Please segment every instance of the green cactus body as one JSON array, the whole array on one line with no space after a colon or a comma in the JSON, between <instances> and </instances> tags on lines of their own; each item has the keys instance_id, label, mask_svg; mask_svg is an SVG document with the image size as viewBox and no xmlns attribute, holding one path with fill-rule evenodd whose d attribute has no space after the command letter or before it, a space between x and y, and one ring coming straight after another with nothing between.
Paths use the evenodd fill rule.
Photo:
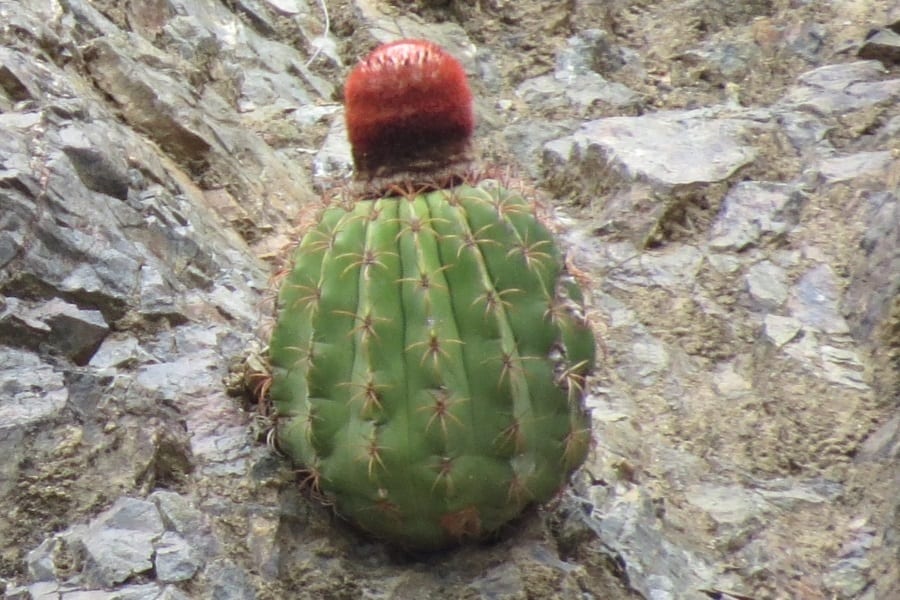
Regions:
<instances>
[{"instance_id":1,"label":"green cactus body","mask_svg":"<svg viewBox=\"0 0 900 600\"><path fill-rule=\"evenodd\" d=\"M583 461L590 443L589 421L582 405L584 377L594 365L594 337L582 314L580 290L567 272L551 236L523 197L489 181L405 198L395 197L356 202L351 208L331 207L304 237L279 295L280 313L270 346L278 447L303 468L310 483L346 517L374 535L409 548L432 549L490 533L521 513L529 503L549 500Z\"/></svg>"}]
</instances>

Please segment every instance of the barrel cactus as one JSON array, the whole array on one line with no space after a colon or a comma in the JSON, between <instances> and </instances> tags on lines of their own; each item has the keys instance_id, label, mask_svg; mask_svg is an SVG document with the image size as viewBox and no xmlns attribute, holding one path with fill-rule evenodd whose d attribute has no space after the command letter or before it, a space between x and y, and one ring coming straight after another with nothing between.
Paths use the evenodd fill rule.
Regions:
<instances>
[{"instance_id":1,"label":"barrel cactus","mask_svg":"<svg viewBox=\"0 0 900 600\"><path fill-rule=\"evenodd\" d=\"M350 77L373 77L390 70L392 87L410 82L386 108L379 102L376 118L349 100L353 91L348 83L348 124L358 179L366 189L390 189L381 184L404 182L406 194L361 195L353 202L328 207L303 237L279 294L280 311L270 344L276 445L301 468L306 482L345 517L376 536L410 549L435 549L495 532L530 504L549 500L583 461L590 444L590 424L582 405L585 378L594 364L595 342L584 316L580 288L566 270L559 250L528 199L493 180L438 186L469 161L471 99L464 76L447 83L447 72L463 73L457 62L437 46L417 41L403 41L378 48ZM430 148L417 155L392 150L398 144L425 147L415 132L447 150L447 162ZM448 84L452 88L449 109L439 93ZM362 81L371 90L384 83ZM457 117L440 119L451 109Z\"/></svg>"}]
</instances>

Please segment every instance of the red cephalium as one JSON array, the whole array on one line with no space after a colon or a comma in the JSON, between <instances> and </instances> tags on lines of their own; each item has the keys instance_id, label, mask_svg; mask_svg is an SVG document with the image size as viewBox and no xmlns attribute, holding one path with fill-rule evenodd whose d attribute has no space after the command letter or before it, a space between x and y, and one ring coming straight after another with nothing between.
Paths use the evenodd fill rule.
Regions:
<instances>
[{"instance_id":1,"label":"red cephalium","mask_svg":"<svg viewBox=\"0 0 900 600\"><path fill-rule=\"evenodd\" d=\"M471 92L463 69L458 61L437 45L423 40L400 40L380 46L359 63L349 75L345 90L346 123L358 180L369 181L399 176L439 176L469 164L474 120Z\"/></svg>"}]
</instances>

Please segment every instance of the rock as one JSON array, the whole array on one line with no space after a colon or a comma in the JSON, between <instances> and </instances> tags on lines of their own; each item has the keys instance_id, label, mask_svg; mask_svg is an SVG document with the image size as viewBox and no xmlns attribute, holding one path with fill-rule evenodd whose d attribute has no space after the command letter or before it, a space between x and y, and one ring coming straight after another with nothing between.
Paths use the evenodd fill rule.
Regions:
<instances>
[{"instance_id":1,"label":"rock","mask_svg":"<svg viewBox=\"0 0 900 600\"><path fill-rule=\"evenodd\" d=\"M480 595L478 596L484 599L520 597L526 595L521 579L521 574L513 564L505 564L491 569L483 576L470 584L470 588Z\"/></svg>"},{"instance_id":2,"label":"rock","mask_svg":"<svg viewBox=\"0 0 900 600\"><path fill-rule=\"evenodd\" d=\"M6 340L11 344L37 349L40 343L48 338L52 328L47 324L31 316L31 311L26 304L15 298L4 299L2 308L3 312L0 316L0 330Z\"/></svg>"},{"instance_id":3,"label":"rock","mask_svg":"<svg viewBox=\"0 0 900 600\"><path fill-rule=\"evenodd\" d=\"M590 520L590 525L603 540L609 540L611 549L620 554L625 563L624 568L630 580L635 583L635 589L645 597L674 600L693 590L712 579L712 574L708 565L704 564L703 559L689 552L671 545L661 534L661 525L656 518L653 503L649 497L643 494L621 496L611 507L609 502L601 502L606 508L602 518ZM642 548L641 552L635 553L636 548Z\"/></svg>"},{"instance_id":4,"label":"rock","mask_svg":"<svg viewBox=\"0 0 900 600\"><path fill-rule=\"evenodd\" d=\"M292 15L308 10L309 8L306 3L299 0L267 0L265 2L283 14Z\"/></svg>"},{"instance_id":5,"label":"rock","mask_svg":"<svg viewBox=\"0 0 900 600\"><path fill-rule=\"evenodd\" d=\"M227 560L220 560L210 564L206 572L206 576L210 582L211 598L216 599L253 600L256 596L255 591L249 580L247 573L232 562Z\"/></svg>"},{"instance_id":6,"label":"rock","mask_svg":"<svg viewBox=\"0 0 900 600\"><path fill-rule=\"evenodd\" d=\"M740 137L748 135L756 126L753 122L736 119L710 119L711 115L703 110L682 112L656 113L639 117L614 117L585 123L574 135L545 144L545 163L558 164L566 161L585 162L580 168L598 167L592 174L595 182L585 182L587 189L602 187L602 177L620 177L627 180L647 181L655 187L664 188L682 185L717 182L728 178L737 170L753 161L757 151L740 141ZM600 164L589 164L600 159Z\"/></svg>"},{"instance_id":7,"label":"rock","mask_svg":"<svg viewBox=\"0 0 900 600\"><path fill-rule=\"evenodd\" d=\"M49 326L51 334L51 343L72 360L75 364L84 365L92 356L109 331L109 327L101 312L97 310L81 310L76 306L57 299L53 299L40 307L33 314Z\"/></svg>"},{"instance_id":8,"label":"rock","mask_svg":"<svg viewBox=\"0 0 900 600\"><path fill-rule=\"evenodd\" d=\"M316 154L313 164L313 176L322 183L347 179L352 171L352 159L350 146L347 137L345 121L342 114L332 121L332 126L323 144Z\"/></svg>"},{"instance_id":9,"label":"rock","mask_svg":"<svg viewBox=\"0 0 900 600\"><path fill-rule=\"evenodd\" d=\"M523 596L538 598L834 597L867 600L899 597L896 454L898 241L896 140L900 131L900 79L886 66L882 33L863 41L872 24L897 33L898 10L881 2L800 2L680 0L661 2L418 2L276 0L103 2L0 2L0 454L0 584L7 598L98 599L202 598ZM594 444L588 465L556 501L524 517L493 543L431 557L401 556L350 529L300 491L296 474L256 439L269 417L226 381L230 366L263 345L283 250L320 206L316 188L332 194L350 171L340 98L342 74L379 40L426 36L461 56L477 98L479 144L489 159L550 190L542 200L567 249L567 263L587 288L601 365L590 384Z\"/></svg>"},{"instance_id":10,"label":"rock","mask_svg":"<svg viewBox=\"0 0 900 600\"><path fill-rule=\"evenodd\" d=\"M100 346L91 358L88 365L99 370L130 366L134 362L139 361L141 356L138 340L133 337L106 337L100 345Z\"/></svg>"},{"instance_id":11,"label":"rock","mask_svg":"<svg viewBox=\"0 0 900 600\"><path fill-rule=\"evenodd\" d=\"M543 151L543 144L571 132L572 127L567 126L567 122L550 122L542 120L533 121L529 120L519 120L504 129L504 142L514 156L516 160L531 177L537 179L541 178L541 158Z\"/></svg>"},{"instance_id":12,"label":"rock","mask_svg":"<svg viewBox=\"0 0 900 600\"><path fill-rule=\"evenodd\" d=\"M804 194L796 187L791 185L763 182L745 182L734 185L724 199L721 213L713 225L710 247L717 250L727 249L741 251L752 245L757 245L766 240L777 240L798 223L800 211L805 201Z\"/></svg>"},{"instance_id":13,"label":"rock","mask_svg":"<svg viewBox=\"0 0 900 600\"><path fill-rule=\"evenodd\" d=\"M675 287L689 283L701 268L704 259L702 251L695 247L687 245L677 245L669 252L647 255L640 261L628 261L627 257L636 255L637 249L629 244L624 244L619 248L614 249L606 244L607 250L614 251L616 255L622 254L625 258L615 271L610 274L607 280L608 285L625 287L656 285L667 287ZM601 240L596 240L597 245L603 244Z\"/></svg>"},{"instance_id":14,"label":"rock","mask_svg":"<svg viewBox=\"0 0 900 600\"><path fill-rule=\"evenodd\" d=\"M792 315L806 326L826 333L837 334L849 333L849 328L840 311L839 305L840 295L837 280L832 270L823 264L809 270L803 274L791 290L791 296L788 302Z\"/></svg>"},{"instance_id":15,"label":"rock","mask_svg":"<svg viewBox=\"0 0 900 600\"><path fill-rule=\"evenodd\" d=\"M889 419L867 438L857 459L858 461L874 460L892 462L900 458L900 415L895 415Z\"/></svg>"},{"instance_id":16,"label":"rock","mask_svg":"<svg viewBox=\"0 0 900 600\"><path fill-rule=\"evenodd\" d=\"M69 395L62 373L55 370L33 353L0 347L0 387L4 392L0 400L0 432L5 433L0 438L13 434L17 429L57 416L67 402Z\"/></svg>"},{"instance_id":17,"label":"rock","mask_svg":"<svg viewBox=\"0 0 900 600\"><path fill-rule=\"evenodd\" d=\"M787 281L787 275L782 268L769 261L765 260L751 266L746 275L745 279L751 299L763 309L768 310L778 309L787 300L789 289Z\"/></svg>"},{"instance_id":18,"label":"rock","mask_svg":"<svg viewBox=\"0 0 900 600\"><path fill-rule=\"evenodd\" d=\"M155 544L154 566L157 579L162 582L173 583L191 579L202 566L202 563L194 553L188 543L179 535L173 532L165 532Z\"/></svg>"},{"instance_id":19,"label":"rock","mask_svg":"<svg viewBox=\"0 0 900 600\"><path fill-rule=\"evenodd\" d=\"M591 114L593 108L604 108L633 109L637 107L640 99L638 94L623 84L609 81L601 74L605 71L620 68L625 64L624 53L611 46L609 37L599 30L590 30L567 39L567 48L558 54L553 75L543 75L525 80L516 88L516 95L534 108L543 111L572 107L580 114Z\"/></svg>"},{"instance_id":20,"label":"rock","mask_svg":"<svg viewBox=\"0 0 900 600\"><path fill-rule=\"evenodd\" d=\"M155 502L123 497L86 526L79 525L50 537L28 555L28 570L32 581L67 581L72 589L71 597L91 597L90 586L112 587L152 568L157 580L166 584L191 580L203 565L202 556L214 556L218 549L204 517L181 496L171 492L156 492L152 498ZM124 586L108 598L142 598L146 595L156 599L161 588L154 586ZM175 531L165 528L186 529L189 541ZM161 517L157 506L164 507L165 520ZM167 595L177 597L177 590L173 589Z\"/></svg>"},{"instance_id":21,"label":"rock","mask_svg":"<svg viewBox=\"0 0 900 600\"><path fill-rule=\"evenodd\" d=\"M30 580L34 582L55 582L59 574L55 565L57 553L61 553L65 551L64 543L58 538L49 538L28 553L26 560L28 573Z\"/></svg>"},{"instance_id":22,"label":"rock","mask_svg":"<svg viewBox=\"0 0 900 600\"><path fill-rule=\"evenodd\" d=\"M822 160L819 167L820 175L830 183L852 180L867 174L880 174L887 170L892 162L893 158L890 151L876 151L859 153L846 156L840 156Z\"/></svg>"},{"instance_id":23,"label":"rock","mask_svg":"<svg viewBox=\"0 0 900 600\"><path fill-rule=\"evenodd\" d=\"M860 244L861 252L852 265L849 287L842 303L843 314L847 316L854 337L864 344L878 344L877 340L885 340L888 347L893 349L884 353L882 365L887 365L884 377L879 379L879 386L887 391L900 383L900 373L895 373L890 361L895 361L900 343L897 334L897 323L900 318L900 279L894 275L900 271L900 201L896 193L886 191L872 195L867 199L865 214L865 229Z\"/></svg>"},{"instance_id":24,"label":"rock","mask_svg":"<svg viewBox=\"0 0 900 600\"><path fill-rule=\"evenodd\" d=\"M157 536L163 534L163 524L156 506L150 502L133 498L123 497L116 501L112 507L102 513L91 522L91 528L96 530L105 529L113 529L148 533Z\"/></svg>"},{"instance_id":25,"label":"rock","mask_svg":"<svg viewBox=\"0 0 900 600\"><path fill-rule=\"evenodd\" d=\"M799 320L789 317L785 317L769 314L765 316L764 327L764 334L767 339L777 347L781 347L789 343L796 338L798 334L802 331L802 324Z\"/></svg>"},{"instance_id":26,"label":"rock","mask_svg":"<svg viewBox=\"0 0 900 600\"><path fill-rule=\"evenodd\" d=\"M21 596L30 600L60 600L60 593L59 584L55 582L39 582L30 585L22 592L28 596Z\"/></svg>"},{"instance_id":27,"label":"rock","mask_svg":"<svg viewBox=\"0 0 900 600\"><path fill-rule=\"evenodd\" d=\"M150 570L153 566L155 544L163 534L164 528L156 506L150 502L129 498L120 498L112 507L93 520L81 539L85 552L85 577L88 582L107 588L122 582L133 576Z\"/></svg>"},{"instance_id":28,"label":"rock","mask_svg":"<svg viewBox=\"0 0 900 600\"><path fill-rule=\"evenodd\" d=\"M617 44L615 37L602 29L585 29L570 37L566 41L566 47L559 51L556 58L555 67L557 73L570 73L574 75L582 75L590 73L610 74L625 68L632 68L639 71L640 56L635 53Z\"/></svg>"},{"instance_id":29,"label":"rock","mask_svg":"<svg viewBox=\"0 0 900 600\"><path fill-rule=\"evenodd\" d=\"M102 133L94 127L69 127L60 131L61 148L72 164L83 184L90 190L122 200L127 200L128 192L131 186L127 163L123 155L106 152Z\"/></svg>"},{"instance_id":30,"label":"rock","mask_svg":"<svg viewBox=\"0 0 900 600\"><path fill-rule=\"evenodd\" d=\"M862 391L868 391L870 386L860 354L853 349L833 346L825 344L820 348L824 378L832 382Z\"/></svg>"},{"instance_id":31,"label":"rock","mask_svg":"<svg viewBox=\"0 0 900 600\"><path fill-rule=\"evenodd\" d=\"M748 76L749 72L760 59L760 49L758 44L749 42L742 43L724 43L710 42L703 47L691 50L679 57L682 62L699 71L700 76L711 83L723 86L732 82L741 82Z\"/></svg>"},{"instance_id":32,"label":"rock","mask_svg":"<svg viewBox=\"0 0 900 600\"><path fill-rule=\"evenodd\" d=\"M765 500L757 494L738 486L726 486L698 485L687 490L686 495L688 502L696 506L707 513L719 526L740 526L764 516L767 511L771 511L772 507Z\"/></svg>"},{"instance_id":33,"label":"rock","mask_svg":"<svg viewBox=\"0 0 900 600\"><path fill-rule=\"evenodd\" d=\"M197 534L208 528L203 513L199 510L185 497L177 493L165 490L157 490L149 498L155 503L168 529L184 536L189 536Z\"/></svg>"},{"instance_id":34,"label":"rock","mask_svg":"<svg viewBox=\"0 0 900 600\"><path fill-rule=\"evenodd\" d=\"M893 65L900 64L900 32L894 30L890 28L883 28L885 29L874 30L868 35L856 54L863 59L879 60L887 67Z\"/></svg>"},{"instance_id":35,"label":"rock","mask_svg":"<svg viewBox=\"0 0 900 600\"><path fill-rule=\"evenodd\" d=\"M569 194L574 186L582 190L579 202L591 203L603 198L603 209L597 217L603 234L625 235L643 245L651 245L660 241L668 222L674 215L683 214L710 185L727 180L755 160L757 150L741 140L763 128L753 121L735 118L716 118L710 110L653 113L639 117L613 117L584 123L574 134L544 144L543 164L549 185L559 194Z\"/></svg>"},{"instance_id":36,"label":"rock","mask_svg":"<svg viewBox=\"0 0 900 600\"><path fill-rule=\"evenodd\" d=\"M789 106L793 106L822 115L839 115L862 110L882 102L887 102L900 97L900 79L881 80L885 68L877 61L861 61L852 63L824 66L805 73L798 80L799 85L789 89L782 102Z\"/></svg>"},{"instance_id":37,"label":"rock","mask_svg":"<svg viewBox=\"0 0 900 600\"><path fill-rule=\"evenodd\" d=\"M183 592L178 588L173 585L168 585L163 588L161 594L157 598L157 600L189 600L190 596Z\"/></svg>"}]
</instances>

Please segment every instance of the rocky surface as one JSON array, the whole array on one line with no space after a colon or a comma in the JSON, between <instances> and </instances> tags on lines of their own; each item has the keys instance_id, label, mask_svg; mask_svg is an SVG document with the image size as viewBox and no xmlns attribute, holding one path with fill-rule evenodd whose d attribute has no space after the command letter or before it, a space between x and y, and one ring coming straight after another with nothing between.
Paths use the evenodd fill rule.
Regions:
<instances>
[{"instance_id":1,"label":"rocky surface","mask_svg":"<svg viewBox=\"0 0 900 600\"><path fill-rule=\"evenodd\" d=\"M353 598L829 598L874 600L899 596L900 418L900 65L896 55L900 10L889 0L592 2L459 2L263 0L212 1L0 0L0 453L0 590L10 599ZM275 274L299 225L316 210L318 191L338 185L350 168L339 103L341 81L351 64L378 42L404 35L429 37L459 55L473 79L485 157L515 167L546 192L574 262L592 283L591 307L605 357L590 392L597 446L588 463L558 502L526 516L494 543L428 556L407 556L362 537L299 492L295 476L261 441L265 426L244 391L238 365L263 349Z\"/></svg>"}]
</instances>

